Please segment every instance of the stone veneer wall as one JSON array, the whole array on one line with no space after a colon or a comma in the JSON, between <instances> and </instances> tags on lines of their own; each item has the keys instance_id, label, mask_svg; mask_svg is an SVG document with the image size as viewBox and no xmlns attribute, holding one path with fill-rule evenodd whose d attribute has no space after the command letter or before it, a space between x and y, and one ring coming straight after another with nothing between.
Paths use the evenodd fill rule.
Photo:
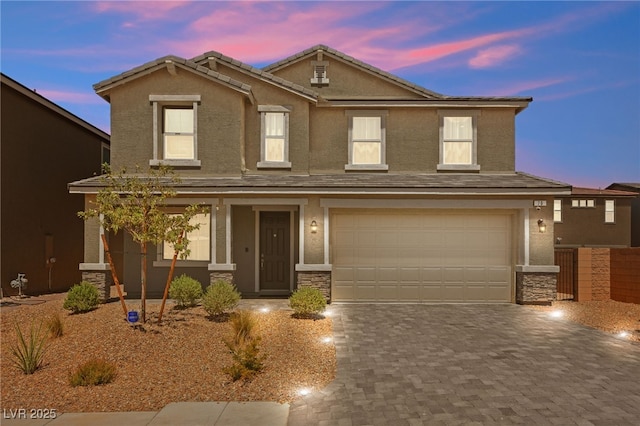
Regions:
<instances>
[{"instance_id":1,"label":"stone veneer wall","mask_svg":"<svg viewBox=\"0 0 640 426\"><path fill-rule=\"evenodd\" d=\"M592 293L592 300L597 301L610 300L611 293L610 290L610 276L611 272L610 263L610 249L606 248L594 248L592 251L591 261L592 273L591 285Z\"/></svg>"},{"instance_id":2,"label":"stone veneer wall","mask_svg":"<svg viewBox=\"0 0 640 426\"><path fill-rule=\"evenodd\" d=\"M331 300L331 272L325 271L319 271L315 272L297 272L297 287L311 287L316 288L320 290L329 303Z\"/></svg>"},{"instance_id":3,"label":"stone veneer wall","mask_svg":"<svg viewBox=\"0 0 640 426\"><path fill-rule=\"evenodd\" d=\"M214 284L216 281L221 280L227 281L232 284L234 284L234 276L233 272L229 271L230 272L210 272L210 284Z\"/></svg>"},{"instance_id":4,"label":"stone veneer wall","mask_svg":"<svg viewBox=\"0 0 640 426\"><path fill-rule=\"evenodd\" d=\"M109 300L110 296L110 288L112 284L112 278L111 271L107 270L108 271L82 271L82 280L87 281L95 286L98 290L99 295L101 303L105 303Z\"/></svg>"},{"instance_id":5,"label":"stone veneer wall","mask_svg":"<svg viewBox=\"0 0 640 426\"><path fill-rule=\"evenodd\" d=\"M557 273L523 272L517 272L516 277L516 303L521 304L526 304L549 305L556 299L557 285Z\"/></svg>"}]
</instances>

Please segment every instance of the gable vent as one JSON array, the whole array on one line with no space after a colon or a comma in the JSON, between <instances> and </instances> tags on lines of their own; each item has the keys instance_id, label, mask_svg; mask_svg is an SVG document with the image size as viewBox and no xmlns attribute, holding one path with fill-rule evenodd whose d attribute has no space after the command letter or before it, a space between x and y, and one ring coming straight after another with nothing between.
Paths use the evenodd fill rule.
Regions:
<instances>
[{"instance_id":1,"label":"gable vent","mask_svg":"<svg viewBox=\"0 0 640 426\"><path fill-rule=\"evenodd\" d=\"M313 76L310 81L312 85L317 86L328 85L330 80L327 77L327 68L328 64L324 61L312 61L313 72Z\"/></svg>"}]
</instances>

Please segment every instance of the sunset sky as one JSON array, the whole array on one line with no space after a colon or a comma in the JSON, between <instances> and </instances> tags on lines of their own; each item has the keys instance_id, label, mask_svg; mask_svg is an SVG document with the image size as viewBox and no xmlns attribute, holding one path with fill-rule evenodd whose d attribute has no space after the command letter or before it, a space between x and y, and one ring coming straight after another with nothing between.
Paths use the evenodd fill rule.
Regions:
<instances>
[{"instance_id":1,"label":"sunset sky","mask_svg":"<svg viewBox=\"0 0 640 426\"><path fill-rule=\"evenodd\" d=\"M317 44L324 44L436 92L464 96L533 96L534 102L516 118L517 170L580 186L605 187L614 182L640 182L640 2L389 2L367 1L345 2L306 2L120 1L114 2L4 1L0 2L1 24L1 72L105 131L109 131L109 104L95 94L91 85L169 53L189 59L211 49L260 68Z\"/></svg>"}]
</instances>

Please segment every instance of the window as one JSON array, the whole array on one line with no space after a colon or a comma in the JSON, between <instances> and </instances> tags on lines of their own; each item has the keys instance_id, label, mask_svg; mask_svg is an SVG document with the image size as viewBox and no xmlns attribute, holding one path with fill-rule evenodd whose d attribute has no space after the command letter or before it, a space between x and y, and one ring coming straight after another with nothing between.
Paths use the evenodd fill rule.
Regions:
<instances>
[{"instance_id":1,"label":"window","mask_svg":"<svg viewBox=\"0 0 640 426\"><path fill-rule=\"evenodd\" d=\"M613 200L605 200L605 223L615 223L615 201Z\"/></svg>"},{"instance_id":2,"label":"window","mask_svg":"<svg viewBox=\"0 0 640 426\"><path fill-rule=\"evenodd\" d=\"M595 201L592 199L572 199L572 208L594 208L595 206Z\"/></svg>"},{"instance_id":3,"label":"window","mask_svg":"<svg viewBox=\"0 0 640 426\"><path fill-rule=\"evenodd\" d=\"M478 170L481 168L477 164L476 118L480 111L439 111L440 119L440 160L438 166L438 170Z\"/></svg>"},{"instance_id":4,"label":"window","mask_svg":"<svg viewBox=\"0 0 640 426\"><path fill-rule=\"evenodd\" d=\"M554 207L553 212L554 222L562 222L562 200L554 200Z\"/></svg>"},{"instance_id":5,"label":"window","mask_svg":"<svg viewBox=\"0 0 640 426\"><path fill-rule=\"evenodd\" d=\"M258 168L290 168L291 164L289 160L289 117L290 109L280 106L259 106L258 110L261 114L261 159L258 164Z\"/></svg>"},{"instance_id":6,"label":"window","mask_svg":"<svg viewBox=\"0 0 640 426\"><path fill-rule=\"evenodd\" d=\"M174 108L166 107L164 110L164 121L163 144L164 151L163 158L170 160L191 160L195 159L194 135L194 109Z\"/></svg>"},{"instance_id":7,"label":"window","mask_svg":"<svg viewBox=\"0 0 640 426\"><path fill-rule=\"evenodd\" d=\"M349 163L345 168L348 170L364 170L368 169L381 170L387 170L385 147L386 119L387 111L354 111L352 112L347 112L349 119Z\"/></svg>"},{"instance_id":8,"label":"window","mask_svg":"<svg viewBox=\"0 0 640 426\"><path fill-rule=\"evenodd\" d=\"M198 157L197 130L197 107L200 100L200 95L150 95L149 99L153 109L153 157L150 161L150 165L155 166L162 164L185 167L192 166L201 166Z\"/></svg>"},{"instance_id":9,"label":"window","mask_svg":"<svg viewBox=\"0 0 640 426\"><path fill-rule=\"evenodd\" d=\"M189 255L183 260L198 261L210 261L210 217L209 213L202 213L194 216L190 221L190 225L200 224L200 228L189 233L186 236L189 242L188 248L190 251ZM171 244L165 242L163 245L163 251L162 260L171 260L174 254L174 250Z\"/></svg>"}]
</instances>

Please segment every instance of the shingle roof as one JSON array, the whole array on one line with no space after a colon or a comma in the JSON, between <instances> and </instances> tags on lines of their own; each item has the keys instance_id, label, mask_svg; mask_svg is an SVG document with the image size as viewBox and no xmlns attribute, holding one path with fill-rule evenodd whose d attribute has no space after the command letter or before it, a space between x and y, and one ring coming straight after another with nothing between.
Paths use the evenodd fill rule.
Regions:
<instances>
[{"instance_id":1,"label":"shingle roof","mask_svg":"<svg viewBox=\"0 0 640 426\"><path fill-rule=\"evenodd\" d=\"M608 186L607 189L622 190L631 191L636 193L640 193L640 182L635 183L631 183L627 182L629 183L614 183Z\"/></svg>"},{"instance_id":2,"label":"shingle roof","mask_svg":"<svg viewBox=\"0 0 640 426\"><path fill-rule=\"evenodd\" d=\"M195 57L190 60L196 63L203 63L212 57L230 67L263 80L270 82L308 97L316 101L318 97L318 93L302 86L276 76L264 70L252 66L218 52L214 51L210 51Z\"/></svg>"},{"instance_id":3,"label":"shingle roof","mask_svg":"<svg viewBox=\"0 0 640 426\"><path fill-rule=\"evenodd\" d=\"M624 197L629 196L634 197L638 195L637 193L628 191L605 189L584 188L578 187L573 187L570 195L574 195L581 196L579 195L590 196L599 196L620 197Z\"/></svg>"},{"instance_id":4,"label":"shingle roof","mask_svg":"<svg viewBox=\"0 0 640 426\"><path fill-rule=\"evenodd\" d=\"M358 173L311 175L248 175L233 177L183 177L175 187L179 192L200 193L302 193L306 194L321 193L334 193L407 194L411 193L428 194L463 193L481 194L522 193L569 194L571 185L517 172L506 174L469 174L465 173L437 174L396 174ZM89 193L97 191L100 187L104 186L100 177L94 177L69 184L71 192Z\"/></svg>"},{"instance_id":5,"label":"shingle roof","mask_svg":"<svg viewBox=\"0 0 640 426\"><path fill-rule=\"evenodd\" d=\"M189 60L172 55L168 55L146 63L137 67L95 84L93 87L96 92L101 95L113 87L138 76L147 74L161 68L174 64L180 67L191 70L209 78L216 80L225 85L231 87L244 93L249 94L252 86L215 71Z\"/></svg>"}]
</instances>

